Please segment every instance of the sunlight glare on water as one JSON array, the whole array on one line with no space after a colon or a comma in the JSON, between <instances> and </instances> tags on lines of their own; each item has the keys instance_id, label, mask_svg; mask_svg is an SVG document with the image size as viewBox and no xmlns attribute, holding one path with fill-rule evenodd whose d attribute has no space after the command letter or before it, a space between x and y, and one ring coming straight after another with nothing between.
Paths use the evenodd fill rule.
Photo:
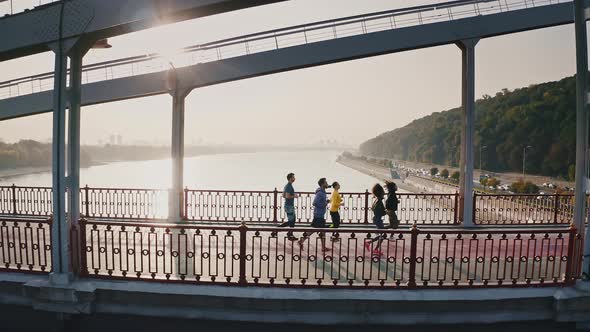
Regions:
<instances>
[{"instance_id":1,"label":"sunlight glare on water","mask_svg":"<svg viewBox=\"0 0 590 332\"><path fill-rule=\"evenodd\" d=\"M292 172L296 174L295 190L300 191L314 191L317 187L317 180L321 177L326 177L329 182L336 181L340 182L342 192L353 191L363 191L370 188L378 180L335 162L339 152L333 151L290 151L288 152L266 152L207 155L185 158L184 173L185 186L192 189L264 190L282 189L286 181L286 174ZM82 187L87 184L92 187L135 188L143 188L166 189L170 187L171 179L171 159L158 160L118 162L81 169L80 182ZM22 186L51 186L51 172L40 173L0 179L0 185L9 185L13 183Z\"/></svg>"}]
</instances>

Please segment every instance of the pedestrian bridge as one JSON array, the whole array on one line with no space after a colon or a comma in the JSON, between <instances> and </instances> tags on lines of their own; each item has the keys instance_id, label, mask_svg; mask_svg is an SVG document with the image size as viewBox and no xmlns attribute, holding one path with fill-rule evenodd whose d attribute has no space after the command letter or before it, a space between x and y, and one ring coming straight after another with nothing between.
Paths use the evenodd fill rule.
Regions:
<instances>
[{"instance_id":1,"label":"pedestrian bridge","mask_svg":"<svg viewBox=\"0 0 590 332\"><path fill-rule=\"evenodd\" d=\"M37 36L30 24L23 38L0 39L0 59L52 49L56 54L56 71L0 82L0 121L53 111L53 188L0 187L0 303L65 314L101 313L267 322L353 324L481 323L527 321L588 322L590 288L583 279L585 197L580 185L574 196L483 195L472 192L473 181L462 181L457 194L400 194L402 227L391 230L367 229L369 192L344 194L343 227L336 229L307 228L312 211L309 192L296 201L300 224L293 229L276 227L283 217L281 199L276 189L263 192L185 189L183 185L184 97L197 87L378 55L455 43L461 48L463 60L463 93L461 180L473 179L474 52L478 39L572 23L576 9L576 29L588 19L581 14L587 5L565 0L461 0L353 16L257 33L191 46L169 56L152 54L81 66L87 43L150 25L150 17L133 17L138 1L73 0L0 19L0 38L11 24L28 23L27 18L84 4L95 7L95 18L86 22L87 37L68 30L56 36ZM80 106L166 93L173 95L172 177L173 188L165 190L79 187ZM145 0L146 6L163 17L176 18L196 17L277 1L170 0L164 9L154 0ZM123 4L130 5L115 23L107 8ZM321 250L324 240L331 250ZM581 129L578 137L588 137Z\"/></svg>"}]
</instances>

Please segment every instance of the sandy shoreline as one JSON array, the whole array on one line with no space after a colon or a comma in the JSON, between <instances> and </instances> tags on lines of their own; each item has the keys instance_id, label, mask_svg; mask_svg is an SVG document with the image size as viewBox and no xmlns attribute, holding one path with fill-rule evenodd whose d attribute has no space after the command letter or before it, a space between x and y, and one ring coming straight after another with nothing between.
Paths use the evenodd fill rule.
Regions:
<instances>
[{"instance_id":1,"label":"sandy shoreline","mask_svg":"<svg viewBox=\"0 0 590 332\"><path fill-rule=\"evenodd\" d=\"M32 174L51 172L51 166L46 166L42 167L23 167L7 169L0 169L0 179L8 179L14 177Z\"/></svg>"}]
</instances>

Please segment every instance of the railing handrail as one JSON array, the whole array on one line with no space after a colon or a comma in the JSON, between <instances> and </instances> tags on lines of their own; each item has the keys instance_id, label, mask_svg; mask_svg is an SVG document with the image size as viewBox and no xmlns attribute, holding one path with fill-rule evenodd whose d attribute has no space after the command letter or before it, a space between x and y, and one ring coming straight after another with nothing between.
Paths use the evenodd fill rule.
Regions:
<instances>
[{"instance_id":1,"label":"railing handrail","mask_svg":"<svg viewBox=\"0 0 590 332\"><path fill-rule=\"evenodd\" d=\"M483 193L479 193L479 192L475 194L478 196L496 196L517 197L553 197L557 196L564 197L572 197L575 195L571 193L562 193L544 194L522 193L512 193L514 194L506 193L497 194ZM590 196L587 192L586 196Z\"/></svg>"},{"instance_id":2,"label":"railing handrail","mask_svg":"<svg viewBox=\"0 0 590 332\"><path fill-rule=\"evenodd\" d=\"M359 21L350 21L353 20L363 18L361 21L373 20L386 17L393 15L401 15L462 6L473 4L495 2L499 0L457 0L441 3L416 6L349 16L345 17L303 24L282 28L258 32L234 37L221 39L210 42L188 46L180 49L180 53L189 53L199 50L203 50L254 41L270 37L285 35L284 31L292 31L286 34L291 34L320 29L333 26L339 26L354 23ZM123 65L131 63L136 63L161 58L161 54L156 53L122 58L86 65L81 69L84 71L111 65ZM0 88L6 87L36 79L53 77L53 71L39 74L18 78L0 82ZM297 30L302 28L306 30Z\"/></svg>"},{"instance_id":3,"label":"railing handrail","mask_svg":"<svg viewBox=\"0 0 590 332\"><path fill-rule=\"evenodd\" d=\"M49 224L53 224L53 220L52 216L25 216L20 218L16 217L10 217L0 216L0 222L4 221L11 222L34 222L36 223L41 222Z\"/></svg>"},{"instance_id":4,"label":"railing handrail","mask_svg":"<svg viewBox=\"0 0 590 332\"><path fill-rule=\"evenodd\" d=\"M85 187L80 187L81 190L86 188L89 190L113 190L130 191L134 191L132 190L145 192L150 191L167 191L170 189L158 188L132 188L124 187L120 188L102 187L97 187L83 186Z\"/></svg>"}]
</instances>

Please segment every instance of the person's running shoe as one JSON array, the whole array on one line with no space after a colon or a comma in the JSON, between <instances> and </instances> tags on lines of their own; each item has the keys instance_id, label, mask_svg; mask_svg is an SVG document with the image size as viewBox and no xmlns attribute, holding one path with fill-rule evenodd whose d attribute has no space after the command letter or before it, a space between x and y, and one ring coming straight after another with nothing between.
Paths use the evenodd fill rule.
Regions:
<instances>
[{"instance_id":1,"label":"person's running shoe","mask_svg":"<svg viewBox=\"0 0 590 332\"><path fill-rule=\"evenodd\" d=\"M335 228L334 224L330 224L329 228Z\"/></svg>"},{"instance_id":2,"label":"person's running shoe","mask_svg":"<svg viewBox=\"0 0 590 332\"><path fill-rule=\"evenodd\" d=\"M378 249L374 249L372 253L373 256L376 257L381 257L383 255L381 251Z\"/></svg>"}]
</instances>

